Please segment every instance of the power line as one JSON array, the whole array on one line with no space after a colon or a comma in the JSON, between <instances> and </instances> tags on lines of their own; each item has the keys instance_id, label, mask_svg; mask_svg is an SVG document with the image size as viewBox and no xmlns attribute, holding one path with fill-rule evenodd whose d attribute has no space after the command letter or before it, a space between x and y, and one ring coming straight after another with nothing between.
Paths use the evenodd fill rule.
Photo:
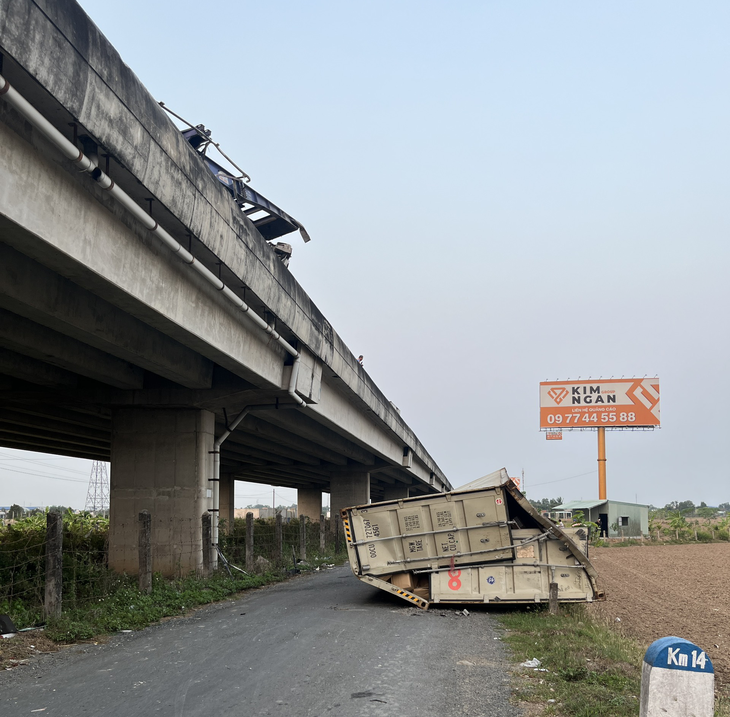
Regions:
<instances>
[{"instance_id":1,"label":"power line","mask_svg":"<svg viewBox=\"0 0 730 717\"><path fill-rule=\"evenodd\" d=\"M545 482L536 484L531 484L531 488L538 487L536 486L546 485L569 480L576 478L594 474L596 473L596 469L588 472L572 476L565 478Z\"/></svg>"},{"instance_id":2,"label":"power line","mask_svg":"<svg viewBox=\"0 0 730 717\"><path fill-rule=\"evenodd\" d=\"M29 475L36 477L69 482L83 483L87 483L86 480L63 477L44 473L40 473L31 471L27 471L20 468L10 467L12 468L2 468L9 473L19 473ZM11 476L2 476L6 478Z\"/></svg>"},{"instance_id":3,"label":"power line","mask_svg":"<svg viewBox=\"0 0 730 717\"><path fill-rule=\"evenodd\" d=\"M35 459L15 457L9 457L7 458L0 458L1 462L10 461L20 461L24 463L32 463L40 465L44 467L51 468L58 470L85 475L87 471L84 471L59 465L55 465L39 459Z\"/></svg>"}]
</instances>

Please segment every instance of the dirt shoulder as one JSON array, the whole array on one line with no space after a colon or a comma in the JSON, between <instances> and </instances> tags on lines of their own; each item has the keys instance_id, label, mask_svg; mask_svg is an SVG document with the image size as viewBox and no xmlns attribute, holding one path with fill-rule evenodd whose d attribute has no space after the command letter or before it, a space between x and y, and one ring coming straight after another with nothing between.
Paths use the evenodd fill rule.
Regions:
<instances>
[{"instance_id":1,"label":"dirt shoulder","mask_svg":"<svg viewBox=\"0 0 730 717\"><path fill-rule=\"evenodd\" d=\"M717 689L730 694L730 569L730 542L692 545L641 546L617 548L593 548L589 556L599 575L599 584L606 592L606 602L593 604L588 608L594 616L614 623L616 629L649 645L656 639L667 636L678 636L694 642L708 654L715 669Z\"/></svg>"}]
</instances>

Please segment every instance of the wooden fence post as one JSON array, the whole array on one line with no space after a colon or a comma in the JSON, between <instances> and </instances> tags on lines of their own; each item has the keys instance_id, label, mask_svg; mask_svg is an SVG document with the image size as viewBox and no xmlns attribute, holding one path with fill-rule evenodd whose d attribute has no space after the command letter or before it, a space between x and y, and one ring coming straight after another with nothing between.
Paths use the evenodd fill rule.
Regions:
<instances>
[{"instance_id":1,"label":"wooden fence post","mask_svg":"<svg viewBox=\"0 0 730 717\"><path fill-rule=\"evenodd\" d=\"M254 519L252 511L246 514L245 552L245 565L247 570L251 571L254 567Z\"/></svg>"},{"instance_id":2,"label":"wooden fence post","mask_svg":"<svg viewBox=\"0 0 730 717\"><path fill-rule=\"evenodd\" d=\"M63 524L62 515L57 512L49 512L47 516L46 559L45 592L44 611L46 618L60 616L62 608L62 559L63 537Z\"/></svg>"},{"instance_id":3,"label":"wooden fence post","mask_svg":"<svg viewBox=\"0 0 730 717\"><path fill-rule=\"evenodd\" d=\"M277 512L275 519L275 545L274 547L276 564L281 565L283 561L283 520L281 512Z\"/></svg>"},{"instance_id":4,"label":"wooden fence post","mask_svg":"<svg viewBox=\"0 0 730 717\"><path fill-rule=\"evenodd\" d=\"M139 513L138 538L139 563L138 578L138 587L140 591L149 594L152 590L152 565L151 542L151 516L148 510L144 510Z\"/></svg>"},{"instance_id":5,"label":"wooden fence post","mask_svg":"<svg viewBox=\"0 0 730 717\"><path fill-rule=\"evenodd\" d=\"M320 551L323 557L324 556L325 550L325 530L326 526L325 519L325 515L321 513L320 518L320 526L319 533Z\"/></svg>"},{"instance_id":6,"label":"wooden fence post","mask_svg":"<svg viewBox=\"0 0 730 717\"><path fill-rule=\"evenodd\" d=\"M307 553L307 535L306 516L300 516L300 561L306 561Z\"/></svg>"},{"instance_id":7,"label":"wooden fence post","mask_svg":"<svg viewBox=\"0 0 730 717\"><path fill-rule=\"evenodd\" d=\"M207 512L202 515L202 535L203 567L203 572L205 576L210 575L212 563L212 521L211 514Z\"/></svg>"},{"instance_id":8,"label":"wooden fence post","mask_svg":"<svg viewBox=\"0 0 730 717\"><path fill-rule=\"evenodd\" d=\"M553 615L557 615L559 610L558 595L558 584L552 581L549 585L549 612Z\"/></svg>"}]
</instances>

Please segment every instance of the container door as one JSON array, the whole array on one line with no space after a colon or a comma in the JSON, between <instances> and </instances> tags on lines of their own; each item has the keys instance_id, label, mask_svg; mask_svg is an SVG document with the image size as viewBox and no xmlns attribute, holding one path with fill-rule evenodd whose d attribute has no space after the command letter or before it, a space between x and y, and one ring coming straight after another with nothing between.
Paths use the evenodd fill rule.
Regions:
<instances>
[{"instance_id":1,"label":"container door","mask_svg":"<svg viewBox=\"0 0 730 717\"><path fill-rule=\"evenodd\" d=\"M437 505L430 506L430 515L433 528L433 539L440 566L445 564L443 558L449 559L462 550L468 550L468 543L464 534L459 532L459 523L457 517L457 504L444 502Z\"/></svg>"},{"instance_id":2,"label":"container door","mask_svg":"<svg viewBox=\"0 0 730 717\"><path fill-rule=\"evenodd\" d=\"M507 515L505 503L500 490L479 497L462 501L466 525L469 529L465 531L467 540L462 541L461 552L470 554L456 561L461 563L472 562L488 562L514 558L513 551L510 547L511 543L510 531L507 525Z\"/></svg>"},{"instance_id":3,"label":"container door","mask_svg":"<svg viewBox=\"0 0 730 717\"><path fill-rule=\"evenodd\" d=\"M424 522L423 507L415 505L397 509L398 523L402 537L402 549L404 558L408 561L403 564L403 568L410 569L420 567L423 560L426 565L434 556L433 537L430 533L430 527Z\"/></svg>"},{"instance_id":4,"label":"container door","mask_svg":"<svg viewBox=\"0 0 730 717\"><path fill-rule=\"evenodd\" d=\"M398 526L393 526L392 513L388 511L372 511L364 510L351 517L353 534L356 540L366 542L357 547L358 558L363 572L377 575L395 572L402 569L399 565L403 557L400 548L400 541L386 539L391 536L399 534Z\"/></svg>"}]
</instances>

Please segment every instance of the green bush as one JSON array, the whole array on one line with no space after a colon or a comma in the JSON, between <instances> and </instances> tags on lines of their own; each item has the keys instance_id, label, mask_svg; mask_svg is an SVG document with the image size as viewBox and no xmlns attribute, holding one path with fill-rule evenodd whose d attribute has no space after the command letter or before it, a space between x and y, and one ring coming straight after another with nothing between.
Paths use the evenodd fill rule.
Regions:
<instances>
[{"instance_id":1,"label":"green bush","mask_svg":"<svg viewBox=\"0 0 730 717\"><path fill-rule=\"evenodd\" d=\"M18 627L38 624L42 611L45 589L45 563L46 513L38 513L24 518L0 530L0 604ZM75 514L69 511L63 515L63 600L65 605L70 607L105 594L118 578L107 568L108 518L95 517L87 513Z\"/></svg>"},{"instance_id":2,"label":"green bush","mask_svg":"<svg viewBox=\"0 0 730 717\"><path fill-rule=\"evenodd\" d=\"M45 517L33 515L0 529L0 602L8 607L7 612L11 613L12 604L18 602L22 613L34 605L42 604L44 590L45 560Z\"/></svg>"}]
</instances>

